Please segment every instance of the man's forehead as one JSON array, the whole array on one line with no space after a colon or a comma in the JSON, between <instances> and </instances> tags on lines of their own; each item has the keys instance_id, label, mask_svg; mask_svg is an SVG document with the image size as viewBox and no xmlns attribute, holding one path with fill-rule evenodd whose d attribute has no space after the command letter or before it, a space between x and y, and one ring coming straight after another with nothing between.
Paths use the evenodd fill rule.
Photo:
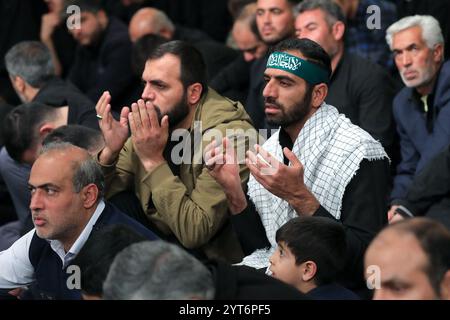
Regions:
<instances>
[{"instance_id":1,"label":"man's forehead","mask_svg":"<svg viewBox=\"0 0 450 320\"><path fill-rule=\"evenodd\" d=\"M288 0L258 0L257 3L257 9L262 9L279 8L283 8L287 6L288 4Z\"/></svg>"},{"instance_id":2,"label":"man's forehead","mask_svg":"<svg viewBox=\"0 0 450 320\"><path fill-rule=\"evenodd\" d=\"M422 29L418 26L414 26L409 28L402 30L398 32L393 35L393 46L399 45L406 46L413 43L424 43L424 41L422 33Z\"/></svg>"},{"instance_id":3,"label":"man's forehead","mask_svg":"<svg viewBox=\"0 0 450 320\"><path fill-rule=\"evenodd\" d=\"M168 79L173 78L179 79L181 72L180 59L176 56L172 54L168 53L161 57L147 60L145 66L142 76L143 79L147 81L155 77L158 78L162 76ZM160 80L165 80L164 78Z\"/></svg>"}]
</instances>

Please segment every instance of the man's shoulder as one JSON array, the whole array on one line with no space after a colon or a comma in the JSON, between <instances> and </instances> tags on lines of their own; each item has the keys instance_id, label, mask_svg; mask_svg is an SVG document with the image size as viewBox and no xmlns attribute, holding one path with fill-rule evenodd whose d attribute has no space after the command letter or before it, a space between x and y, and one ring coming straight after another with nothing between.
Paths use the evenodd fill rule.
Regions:
<instances>
[{"instance_id":1,"label":"man's shoulder","mask_svg":"<svg viewBox=\"0 0 450 320\"><path fill-rule=\"evenodd\" d=\"M351 77L358 80L354 83L361 85L368 82L367 80L377 81L381 80L384 81L390 77L388 73L384 68L368 59L352 53L346 52L343 57L341 69L342 68L348 71Z\"/></svg>"},{"instance_id":2,"label":"man's shoulder","mask_svg":"<svg viewBox=\"0 0 450 320\"><path fill-rule=\"evenodd\" d=\"M399 112L403 109L408 108L409 111L409 109L411 102L411 98L413 93L412 90L414 89L404 86L395 96L393 102L393 107L395 112Z\"/></svg>"},{"instance_id":3,"label":"man's shoulder","mask_svg":"<svg viewBox=\"0 0 450 320\"><path fill-rule=\"evenodd\" d=\"M239 121L239 125L245 130L252 128L250 118L241 103L236 101L231 100L219 94L210 87L206 96L199 106L195 120L196 121L201 121L203 131L217 126L232 127Z\"/></svg>"},{"instance_id":4,"label":"man's shoulder","mask_svg":"<svg viewBox=\"0 0 450 320\"><path fill-rule=\"evenodd\" d=\"M96 223L93 229L100 229L108 225L121 224L126 225L136 231L150 240L153 240L159 238L147 228L137 221L133 219L124 213L116 207L110 203L105 202L105 207L100 217Z\"/></svg>"}]
</instances>

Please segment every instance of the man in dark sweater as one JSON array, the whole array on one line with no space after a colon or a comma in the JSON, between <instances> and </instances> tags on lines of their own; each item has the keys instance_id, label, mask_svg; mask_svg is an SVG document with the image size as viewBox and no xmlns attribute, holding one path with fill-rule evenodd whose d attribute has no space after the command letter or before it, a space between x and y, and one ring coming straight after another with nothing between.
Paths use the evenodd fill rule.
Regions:
<instances>
[{"instance_id":1,"label":"man in dark sweater","mask_svg":"<svg viewBox=\"0 0 450 320\"><path fill-rule=\"evenodd\" d=\"M68 268L72 260L78 253L93 231L111 224L126 224L150 240L157 238L153 233L112 206L103 201L104 178L101 170L86 150L79 148L67 143L55 143L47 146L35 162L32 168L28 185L31 195L30 207L35 228L14 243L12 247L0 253L0 288L9 290L28 286L28 290L22 293L21 298L50 299L77 299L81 297L77 279L80 275L76 268Z\"/></svg>"},{"instance_id":2,"label":"man in dark sweater","mask_svg":"<svg viewBox=\"0 0 450 320\"><path fill-rule=\"evenodd\" d=\"M140 97L133 96L136 91L132 90L135 85L131 68L131 43L129 39L127 27L116 18L107 16L98 1L80 0L71 0L66 3L66 8L72 5L78 6L81 11L78 27L76 13L68 17L69 25L73 25L69 30L79 45L75 55L75 60L68 77L75 85L93 101L97 101L105 90L109 90L112 97L112 108L119 110L125 105L129 105Z\"/></svg>"}]
</instances>

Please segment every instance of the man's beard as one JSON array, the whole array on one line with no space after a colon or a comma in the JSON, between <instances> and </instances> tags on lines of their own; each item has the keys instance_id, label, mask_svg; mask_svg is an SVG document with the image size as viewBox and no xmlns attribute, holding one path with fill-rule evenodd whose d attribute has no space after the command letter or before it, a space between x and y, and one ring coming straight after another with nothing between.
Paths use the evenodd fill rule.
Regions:
<instances>
[{"instance_id":1,"label":"man's beard","mask_svg":"<svg viewBox=\"0 0 450 320\"><path fill-rule=\"evenodd\" d=\"M270 117L266 115L267 123L274 126L280 126L284 128L288 127L293 124L297 123L302 122L311 110L311 104L313 87L308 86L302 101L298 102L293 108L289 110L283 105L279 103L274 99L270 97L265 98L265 102L278 107L281 112L280 116L274 116Z\"/></svg>"},{"instance_id":2,"label":"man's beard","mask_svg":"<svg viewBox=\"0 0 450 320\"><path fill-rule=\"evenodd\" d=\"M172 128L176 126L182 121L184 120L189 113L189 107L187 103L187 92L185 91L180 101L170 109L167 113L163 114L162 113L160 108L156 105L154 105L158 118L158 122L161 123L162 118L166 115L168 116L169 120L169 127Z\"/></svg>"}]
</instances>

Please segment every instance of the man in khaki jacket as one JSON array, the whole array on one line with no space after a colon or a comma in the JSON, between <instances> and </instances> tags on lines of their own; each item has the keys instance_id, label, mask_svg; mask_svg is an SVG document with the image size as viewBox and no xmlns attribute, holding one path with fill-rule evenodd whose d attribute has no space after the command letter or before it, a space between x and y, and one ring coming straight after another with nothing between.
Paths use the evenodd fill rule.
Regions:
<instances>
[{"instance_id":1,"label":"man in khaki jacket","mask_svg":"<svg viewBox=\"0 0 450 320\"><path fill-rule=\"evenodd\" d=\"M96 108L101 129L105 138L106 146L98 155L98 160L105 172L108 198L125 190L134 190L147 217L160 233L175 237L185 248L197 250L209 258L221 258L233 263L240 261L243 256L238 240L231 228L228 218L228 206L224 191L209 174L202 158L205 146L215 137L216 141L221 141L222 136L249 134L256 138L256 133L242 105L228 100L206 86L206 71L203 60L197 50L190 45L180 41L173 41L162 45L153 52L147 61L142 77L145 84L142 99L128 107L123 107L119 121L114 120L110 113L110 95L106 91L97 104ZM236 148L244 160L243 148L248 140L238 137L236 141ZM245 165L241 165L240 172L243 188L248 180L249 172ZM130 127L131 137L127 138Z\"/></svg>"}]
</instances>

